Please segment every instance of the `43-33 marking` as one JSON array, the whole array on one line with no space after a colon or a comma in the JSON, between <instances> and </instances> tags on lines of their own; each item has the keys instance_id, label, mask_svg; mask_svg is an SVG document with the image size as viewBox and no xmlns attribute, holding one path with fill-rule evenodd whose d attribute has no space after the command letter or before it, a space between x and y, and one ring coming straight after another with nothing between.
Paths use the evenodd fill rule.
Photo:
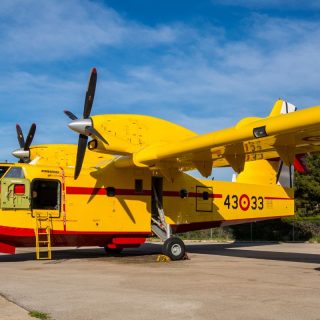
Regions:
<instances>
[{"instance_id":1,"label":"43-33 marking","mask_svg":"<svg viewBox=\"0 0 320 320\"><path fill-rule=\"evenodd\" d=\"M225 199L224 204L228 209L236 209L240 208L241 210L246 211L250 208L253 210L262 210L264 207L264 198L261 196L251 196L251 198L247 195L245 194L240 195L242 196L234 195L227 195Z\"/></svg>"}]
</instances>

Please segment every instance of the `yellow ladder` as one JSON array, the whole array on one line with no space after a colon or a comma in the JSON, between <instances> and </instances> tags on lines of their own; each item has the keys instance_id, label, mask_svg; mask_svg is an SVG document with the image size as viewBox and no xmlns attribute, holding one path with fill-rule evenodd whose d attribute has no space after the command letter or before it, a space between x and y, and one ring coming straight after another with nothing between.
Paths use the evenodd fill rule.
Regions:
<instances>
[{"instance_id":1,"label":"yellow ladder","mask_svg":"<svg viewBox=\"0 0 320 320\"><path fill-rule=\"evenodd\" d=\"M36 259L39 260L51 260L51 236L50 238L51 232L51 217L48 213L44 215L42 213L42 215L38 213L37 215L36 213L36 227L35 231L36 241Z\"/></svg>"}]
</instances>

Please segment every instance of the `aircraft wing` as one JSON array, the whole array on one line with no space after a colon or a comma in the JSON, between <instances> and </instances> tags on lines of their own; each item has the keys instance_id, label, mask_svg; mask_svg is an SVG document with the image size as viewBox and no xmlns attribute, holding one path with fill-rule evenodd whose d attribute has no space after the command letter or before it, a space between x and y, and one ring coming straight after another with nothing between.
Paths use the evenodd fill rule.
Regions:
<instances>
[{"instance_id":1,"label":"aircraft wing","mask_svg":"<svg viewBox=\"0 0 320 320\"><path fill-rule=\"evenodd\" d=\"M180 170L198 169L203 176L209 176L213 167L231 166L238 173L243 170L245 161L279 158L287 165L293 164L295 155L320 151L320 105L295 112L262 118L243 118L236 126L196 136L177 142L153 145L147 146L141 150L133 153L132 157L123 157L118 159L118 167L124 167L132 163L137 166L158 167L163 169L176 167Z\"/></svg>"}]
</instances>

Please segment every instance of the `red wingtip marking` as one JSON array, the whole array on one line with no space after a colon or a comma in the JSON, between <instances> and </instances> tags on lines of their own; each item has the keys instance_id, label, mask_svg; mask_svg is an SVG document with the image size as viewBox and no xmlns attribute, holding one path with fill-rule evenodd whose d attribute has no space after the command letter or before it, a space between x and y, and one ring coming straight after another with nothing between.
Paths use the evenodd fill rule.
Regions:
<instances>
[{"instance_id":1,"label":"red wingtip marking","mask_svg":"<svg viewBox=\"0 0 320 320\"><path fill-rule=\"evenodd\" d=\"M97 71L95 67L92 69L92 73L97 73Z\"/></svg>"},{"instance_id":2,"label":"red wingtip marking","mask_svg":"<svg viewBox=\"0 0 320 320\"><path fill-rule=\"evenodd\" d=\"M307 168L304 164L302 160L302 157L299 157L297 155L294 161L294 167L296 171L303 174L303 173L307 173Z\"/></svg>"}]
</instances>

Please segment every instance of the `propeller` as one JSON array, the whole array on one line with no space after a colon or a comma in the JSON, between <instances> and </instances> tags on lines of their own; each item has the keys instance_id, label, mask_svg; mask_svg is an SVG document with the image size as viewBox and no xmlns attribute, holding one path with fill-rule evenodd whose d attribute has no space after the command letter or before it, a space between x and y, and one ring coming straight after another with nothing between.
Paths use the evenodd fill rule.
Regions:
<instances>
[{"instance_id":1,"label":"propeller","mask_svg":"<svg viewBox=\"0 0 320 320\"><path fill-rule=\"evenodd\" d=\"M78 145L77 152L75 169L74 176L75 181L80 174L86 150L88 139L89 136L93 135L103 142L103 143L108 144L102 135L93 127L93 123L90 117L91 112L94 99L95 92L97 79L97 72L96 68L92 68L89 79L88 86L86 93L83 112L83 117L84 118L80 119L70 111L66 110L63 112L73 121L67 126L74 131L79 133Z\"/></svg>"},{"instance_id":2,"label":"propeller","mask_svg":"<svg viewBox=\"0 0 320 320\"><path fill-rule=\"evenodd\" d=\"M20 163L29 162L30 160L30 147L34 137L36 130L36 125L37 124L33 123L30 128L27 137L25 141L24 136L22 130L19 124L16 125L16 129L18 141L19 143L20 149L14 150L12 153L12 155L18 158Z\"/></svg>"}]
</instances>

